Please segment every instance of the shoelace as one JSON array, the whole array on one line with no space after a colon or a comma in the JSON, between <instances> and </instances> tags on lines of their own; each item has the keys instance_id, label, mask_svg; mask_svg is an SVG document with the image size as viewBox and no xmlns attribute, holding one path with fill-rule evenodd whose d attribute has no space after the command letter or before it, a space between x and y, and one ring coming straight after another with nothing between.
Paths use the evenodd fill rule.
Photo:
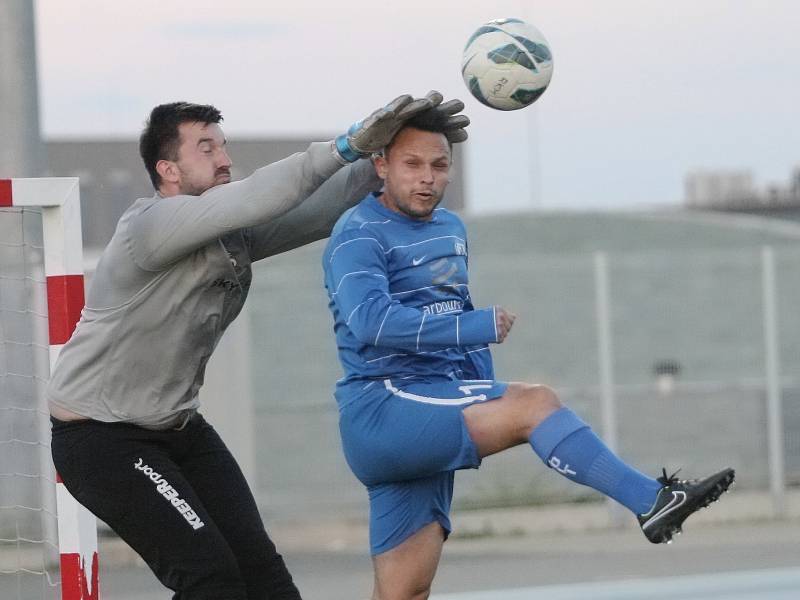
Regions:
<instances>
[{"instance_id":1,"label":"shoelace","mask_svg":"<svg viewBox=\"0 0 800 600\"><path fill-rule=\"evenodd\" d=\"M676 476L680 472L681 468L680 468L671 475L667 476L666 468L662 468L662 476L658 477L657 480L660 483L665 486L668 486L680 482Z\"/></svg>"}]
</instances>

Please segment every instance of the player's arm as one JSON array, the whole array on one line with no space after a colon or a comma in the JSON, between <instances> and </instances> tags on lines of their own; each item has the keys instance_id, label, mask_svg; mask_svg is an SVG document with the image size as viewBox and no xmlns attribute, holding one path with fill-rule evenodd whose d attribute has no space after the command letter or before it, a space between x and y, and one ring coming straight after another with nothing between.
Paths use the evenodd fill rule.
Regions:
<instances>
[{"instance_id":1,"label":"player's arm","mask_svg":"<svg viewBox=\"0 0 800 600\"><path fill-rule=\"evenodd\" d=\"M468 117L459 113L464 109L464 104L457 98L441 104L442 96L433 90L425 98L409 102L408 97L400 97L362 122L357 123L345 134L338 136L334 142L341 156L356 161L352 166L337 173L299 206L280 218L252 229L249 235L251 260L257 260L295 248L328 236L338 217L346 210L362 199L370 192L377 191L382 184L370 162L357 159L380 149L393 137L400 123L425 110L433 109L440 112L446 119L446 136L451 143L458 143L467 140L466 126L470 123ZM385 118L387 108L399 115L394 120Z\"/></svg>"},{"instance_id":2,"label":"player's arm","mask_svg":"<svg viewBox=\"0 0 800 600\"><path fill-rule=\"evenodd\" d=\"M436 350L450 347L499 342L494 307L474 310L458 315L430 315L416 309L404 306L391 296L388 284L386 258L380 242L369 233L350 233L333 240L325 257L326 282L330 295L347 327L361 343L401 349L414 352Z\"/></svg>"},{"instance_id":3,"label":"player's arm","mask_svg":"<svg viewBox=\"0 0 800 600\"><path fill-rule=\"evenodd\" d=\"M331 143L311 143L307 150L261 168L245 179L214 187L199 196L178 195L161 199L133 218L129 225L130 250L137 265L149 270L160 270L187 254L234 230L269 221L283 215L310 195L326 180L343 166L332 153Z\"/></svg>"},{"instance_id":4,"label":"player's arm","mask_svg":"<svg viewBox=\"0 0 800 600\"><path fill-rule=\"evenodd\" d=\"M140 267L150 270L160 270L187 254L234 230L268 223L284 215L305 200L330 177L344 166L383 148L408 119L441 103L442 97L438 92L432 92L426 97L417 100L407 95L399 97L352 126L346 133L329 142L311 144L307 150L259 169L246 179L215 187L199 196L175 196L163 199L134 217L128 225L129 248L135 261Z\"/></svg>"},{"instance_id":5,"label":"player's arm","mask_svg":"<svg viewBox=\"0 0 800 600\"><path fill-rule=\"evenodd\" d=\"M339 216L346 210L357 203L369 193L380 188L381 182L369 160L360 160L340 170L323 184L302 203L285 214L264 224L253 227L249 230L250 246L250 256L253 261L284 252L329 236L332 228Z\"/></svg>"}]
</instances>

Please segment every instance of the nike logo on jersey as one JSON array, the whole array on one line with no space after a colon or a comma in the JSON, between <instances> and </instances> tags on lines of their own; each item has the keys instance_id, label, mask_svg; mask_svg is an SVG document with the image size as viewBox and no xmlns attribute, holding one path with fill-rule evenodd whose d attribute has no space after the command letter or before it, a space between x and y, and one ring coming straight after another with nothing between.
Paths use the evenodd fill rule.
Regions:
<instances>
[{"instance_id":1,"label":"nike logo on jersey","mask_svg":"<svg viewBox=\"0 0 800 600\"><path fill-rule=\"evenodd\" d=\"M412 259L412 264L413 266L417 266L423 262L426 257L426 255L424 255L421 257Z\"/></svg>"},{"instance_id":2,"label":"nike logo on jersey","mask_svg":"<svg viewBox=\"0 0 800 600\"><path fill-rule=\"evenodd\" d=\"M672 491L672 499L642 525L643 530L667 514L680 507L685 502L687 497L685 492L681 491Z\"/></svg>"}]
</instances>

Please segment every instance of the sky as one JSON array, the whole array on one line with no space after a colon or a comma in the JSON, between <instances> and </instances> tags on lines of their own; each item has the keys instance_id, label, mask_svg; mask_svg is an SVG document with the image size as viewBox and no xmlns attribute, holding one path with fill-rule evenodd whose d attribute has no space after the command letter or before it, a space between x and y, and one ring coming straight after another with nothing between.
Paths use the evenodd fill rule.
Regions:
<instances>
[{"instance_id":1,"label":"sky","mask_svg":"<svg viewBox=\"0 0 800 600\"><path fill-rule=\"evenodd\" d=\"M465 2L456 0L352 1L160 0L36 0L37 50L42 134L48 139L74 137L131 138L137 135L149 110L156 104L180 99L217 105L225 115L224 130L230 139L276 135L329 138L403 92L419 96L432 89L463 99L472 122L464 158L468 208L479 213L543 209L637 209L682 202L684 175L695 169L750 169L759 187L787 182L791 170L800 164L800 3L792 0L573 0ZM514 16L534 24L550 42L555 70L549 89L533 106L510 113L489 109L470 97L460 74L461 53L468 36L486 20Z\"/></svg>"}]
</instances>

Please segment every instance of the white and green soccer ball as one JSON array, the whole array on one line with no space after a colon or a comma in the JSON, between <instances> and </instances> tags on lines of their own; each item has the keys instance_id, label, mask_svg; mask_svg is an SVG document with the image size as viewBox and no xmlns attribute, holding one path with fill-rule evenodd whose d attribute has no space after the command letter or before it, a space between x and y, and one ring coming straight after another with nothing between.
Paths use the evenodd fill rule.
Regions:
<instances>
[{"instance_id":1,"label":"white and green soccer ball","mask_svg":"<svg viewBox=\"0 0 800 600\"><path fill-rule=\"evenodd\" d=\"M549 44L539 30L522 20L511 18L492 20L478 28L468 41L463 51L462 66L462 75L469 90L476 99L489 107L505 111L523 108L531 104L542 95L550 82L553 70L553 59Z\"/></svg>"}]
</instances>

